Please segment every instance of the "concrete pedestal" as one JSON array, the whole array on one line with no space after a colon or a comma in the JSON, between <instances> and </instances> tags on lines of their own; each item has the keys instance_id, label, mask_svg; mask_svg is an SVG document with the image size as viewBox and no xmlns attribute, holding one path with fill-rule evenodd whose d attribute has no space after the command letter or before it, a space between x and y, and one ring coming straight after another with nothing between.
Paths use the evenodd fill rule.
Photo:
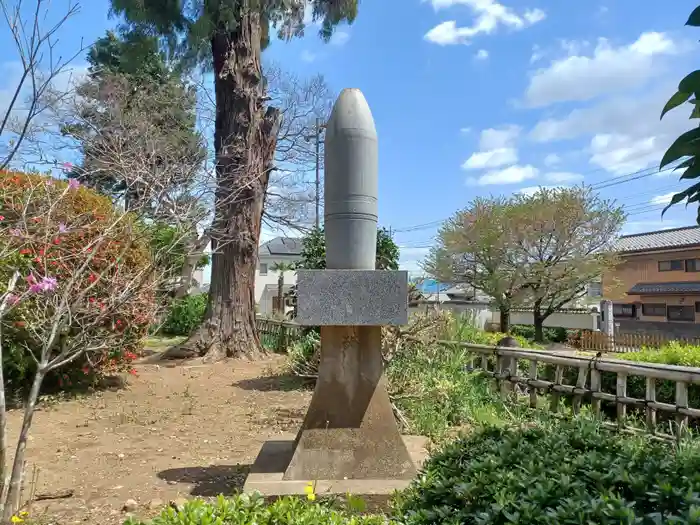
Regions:
<instances>
[{"instance_id":1,"label":"concrete pedestal","mask_svg":"<svg viewBox=\"0 0 700 525\"><path fill-rule=\"evenodd\" d=\"M381 496L384 502L394 491L406 489L411 479L384 479L380 478L352 479L332 479L316 478L288 480L284 476L294 454L295 436L290 434L273 441L266 442L261 449L244 484L244 492L259 492L266 496L305 495L305 490L309 483L315 483L315 491L317 495L346 494L373 496ZM420 436L402 436L402 442L415 468L419 468L426 457L428 439Z\"/></svg>"}]
</instances>

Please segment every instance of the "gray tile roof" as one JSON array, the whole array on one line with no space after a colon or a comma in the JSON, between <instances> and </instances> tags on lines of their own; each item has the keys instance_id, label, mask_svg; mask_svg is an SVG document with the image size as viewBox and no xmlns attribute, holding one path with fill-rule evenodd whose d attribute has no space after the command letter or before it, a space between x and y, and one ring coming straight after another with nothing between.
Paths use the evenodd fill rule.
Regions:
<instances>
[{"instance_id":1,"label":"gray tile roof","mask_svg":"<svg viewBox=\"0 0 700 525\"><path fill-rule=\"evenodd\" d=\"M277 237L266 242L259 247L259 256L272 256L276 255L289 256L297 256L301 254L302 248L302 240L299 238Z\"/></svg>"},{"instance_id":2,"label":"gray tile roof","mask_svg":"<svg viewBox=\"0 0 700 525\"><path fill-rule=\"evenodd\" d=\"M688 246L700 245L700 226L691 226L687 227L677 228L637 234L621 236L614 245L617 252L633 252L651 250L660 250L672 248L680 248Z\"/></svg>"},{"instance_id":3,"label":"gray tile roof","mask_svg":"<svg viewBox=\"0 0 700 525\"><path fill-rule=\"evenodd\" d=\"M628 294L633 295L664 294L700 294L700 281L693 281L689 282L678 282L656 283L636 283L628 292Z\"/></svg>"}]
</instances>

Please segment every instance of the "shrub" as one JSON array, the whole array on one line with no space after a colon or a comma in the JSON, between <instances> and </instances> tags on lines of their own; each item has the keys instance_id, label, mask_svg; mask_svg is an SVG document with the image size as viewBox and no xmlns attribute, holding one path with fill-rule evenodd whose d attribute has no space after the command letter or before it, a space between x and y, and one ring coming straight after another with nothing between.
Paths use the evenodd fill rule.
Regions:
<instances>
[{"instance_id":1,"label":"shrub","mask_svg":"<svg viewBox=\"0 0 700 525\"><path fill-rule=\"evenodd\" d=\"M569 336L569 333L566 328L560 327L544 327L543 330L544 340L554 343L566 343ZM535 327L532 325L511 325L511 335L517 335L530 341L534 340L535 334Z\"/></svg>"},{"instance_id":2,"label":"shrub","mask_svg":"<svg viewBox=\"0 0 700 525\"><path fill-rule=\"evenodd\" d=\"M39 355L43 346L52 342L51 355L58 355L60 348L82 348L90 351L67 365L50 373L44 381L45 389L67 387L80 379L97 380L104 374L125 370L141 348L155 309L155 298L150 286L133 286L135 282L150 282L147 270L151 261L149 245L138 222L114 208L110 200L88 189L38 175L0 172L0 293L4 293L12 275L17 271L21 276L13 296L15 303L3 319L5 384L10 389L26 390L29 378L33 377L36 365L29 352ZM52 335L54 326L60 327L59 336Z\"/></svg>"},{"instance_id":3,"label":"shrub","mask_svg":"<svg viewBox=\"0 0 700 525\"><path fill-rule=\"evenodd\" d=\"M672 446L655 442L648 438L622 438L591 421L577 419L572 421L553 421L521 428L487 428L451 443L427 461L421 474L397 500L396 510L406 525L438 524L489 524L640 523L697 523L700 519L700 479L697 474L700 464L697 450L675 450Z\"/></svg>"},{"instance_id":4,"label":"shrub","mask_svg":"<svg viewBox=\"0 0 700 525\"><path fill-rule=\"evenodd\" d=\"M160 332L168 335L183 336L188 336L202 323L207 305L208 299L208 294L197 294L174 300L169 304L167 315Z\"/></svg>"},{"instance_id":5,"label":"shrub","mask_svg":"<svg viewBox=\"0 0 700 525\"><path fill-rule=\"evenodd\" d=\"M445 345L413 343L403 345L392 357L387 368L390 396L399 409L408 419L411 432L439 439L445 436L450 427L458 427L488 424L494 425L521 419L526 414L527 406L519 404L506 406L491 389L490 379L477 372L469 372L467 368L472 355L460 345Z\"/></svg>"},{"instance_id":6,"label":"shrub","mask_svg":"<svg viewBox=\"0 0 700 525\"><path fill-rule=\"evenodd\" d=\"M220 496L212 503L199 499L190 501L180 510L168 508L148 523L130 517L124 525L193 525L213 524L224 525L378 525L389 525L393 523L383 516L367 514L363 515L351 515L343 510L335 508L329 504L309 501L294 497L282 497L268 505L260 494L242 494L227 498Z\"/></svg>"}]
</instances>

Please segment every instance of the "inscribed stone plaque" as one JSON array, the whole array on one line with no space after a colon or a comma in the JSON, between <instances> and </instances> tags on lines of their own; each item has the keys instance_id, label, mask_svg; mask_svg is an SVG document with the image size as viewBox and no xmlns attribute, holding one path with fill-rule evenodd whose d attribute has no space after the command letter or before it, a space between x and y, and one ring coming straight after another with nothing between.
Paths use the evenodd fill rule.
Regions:
<instances>
[{"instance_id":1,"label":"inscribed stone plaque","mask_svg":"<svg viewBox=\"0 0 700 525\"><path fill-rule=\"evenodd\" d=\"M403 325L408 323L408 275L406 271L362 270L337 270L298 270L297 275L297 322L302 325L313 326L364 326Z\"/></svg>"}]
</instances>

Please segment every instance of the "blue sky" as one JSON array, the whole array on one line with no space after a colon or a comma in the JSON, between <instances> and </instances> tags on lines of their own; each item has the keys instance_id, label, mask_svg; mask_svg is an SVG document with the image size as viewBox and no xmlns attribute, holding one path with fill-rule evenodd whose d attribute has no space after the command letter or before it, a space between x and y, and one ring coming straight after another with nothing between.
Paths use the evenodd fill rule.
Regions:
<instances>
[{"instance_id":1,"label":"blue sky","mask_svg":"<svg viewBox=\"0 0 700 525\"><path fill-rule=\"evenodd\" d=\"M372 109L380 139L380 223L395 230L404 268L416 270L441 220L468 204L473 197L527 191L533 187L583 183L595 185L605 197L617 199L630 213L626 233L694 224L696 210L676 206L661 220L660 204L683 186L674 174L657 174L653 168L675 136L691 126L686 109L678 109L659 122L659 112L679 81L692 68L700 31L682 26L698 1L646 2L627 0L591 0L585 2L538 0L362 0L356 23L341 29L329 45L318 40L314 26L308 28L306 37L289 43L273 42L264 57L301 76L322 73L334 91L355 86L363 91ZM89 43L110 27L106 0L89 0L61 36L60 48L65 54L78 47L80 36ZM0 100L6 95L16 57L4 32L0 34ZM55 1L53 10L60 10L61 1ZM641 170L639 178L626 176Z\"/></svg>"}]
</instances>

